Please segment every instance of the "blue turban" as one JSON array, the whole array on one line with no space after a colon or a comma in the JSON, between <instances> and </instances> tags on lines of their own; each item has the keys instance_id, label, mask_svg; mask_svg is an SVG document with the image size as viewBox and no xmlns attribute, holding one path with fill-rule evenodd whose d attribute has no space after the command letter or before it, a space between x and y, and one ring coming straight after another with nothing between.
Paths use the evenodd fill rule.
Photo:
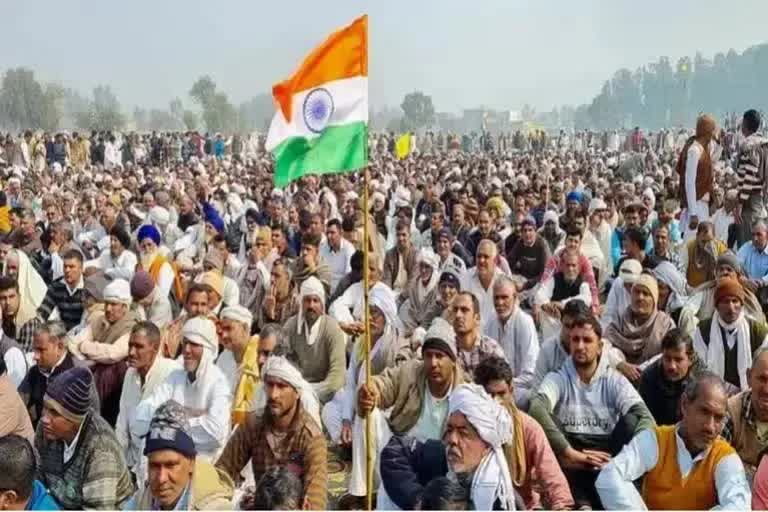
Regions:
<instances>
[{"instance_id":1,"label":"blue turban","mask_svg":"<svg viewBox=\"0 0 768 512\"><path fill-rule=\"evenodd\" d=\"M583 199L583 195L581 192L575 191L571 191L573 192L568 193L566 197L566 201L575 201L581 203Z\"/></svg>"},{"instance_id":2,"label":"blue turban","mask_svg":"<svg viewBox=\"0 0 768 512\"><path fill-rule=\"evenodd\" d=\"M203 203L203 211L205 218L205 222L210 223L219 233L223 233L225 230L225 225L223 220L219 214L214 207L207 203Z\"/></svg>"},{"instance_id":3,"label":"blue turban","mask_svg":"<svg viewBox=\"0 0 768 512\"><path fill-rule=\"evenodd\" d=\"M139 229L137 238L140 244L144 239L149 238L158 246L161 244L161 237L160 233L157 228L153 225L144 225Z\"/></svg>"}]
</instances>

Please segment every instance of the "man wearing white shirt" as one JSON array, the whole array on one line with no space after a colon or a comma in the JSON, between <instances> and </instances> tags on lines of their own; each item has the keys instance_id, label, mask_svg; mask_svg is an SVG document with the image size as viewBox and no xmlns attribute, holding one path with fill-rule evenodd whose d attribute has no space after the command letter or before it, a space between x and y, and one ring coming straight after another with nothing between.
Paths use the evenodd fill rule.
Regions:
<instances>
[{"instance_id":1,"label":"man wearing white shirt","mask_svg":"<svg viewBox=\"0 0 768 512\"><path fill-rule=\"evenodd\" d=\"M84 264L85 269L93 268L102 270L110 279L123 279L130 282L134 274L135 268L138 262L137 257L129 248L131 245L131 239L129 234L119 226L115 226L110 232L110 244L109 251L103 251L98 258L89 261Z\"/></svg>"},{"instance_id":2,"label":"man wearing white shirt","mask_svg":"<svg viewBox=\"0 0 768 512\"><path fill-rule=\"evenodd\" d=\"M727 415L727 395L724 383L718 376L709 372L703 372L686 388L681 401L682 419L677 425L657 427L641 431L602 469L595 484L605 510L662 510L666 509L683 510L721 509L726 510L750 510L751 494L741 459L732 447L720 437ZM644 476L641 493L633 482Z\"/></svg>"},{"instance_id":3,"label":"man wearing white shirt","mask_svg":"<svg viewBox=\"0 0 768 512\"><path fill-rule=\"evenodd\" d=\"M331 269L331 280L330 285L332 294L343 277L351 271L350 260L355 251L354 246L347 240L342 237L341 222L337 219L330 219L327 224L325 241L321 242L319 250L321 261L325 262Z\"/></svg>"},{"instance_id":4,"label":"man wearing white shirt","mask_svg":"<svg viewBox=\"0 0 768 512\"><path fill-rule=\"evenodd\" d=\"M170 399L176 400L185 407L190 421L190 434L194 441L200 456L208 460L214 460L222 450L230 433L230 426L232 395L226 377L215 364L215 359L218 352L218 338L215 324L208 318L197 317L187 320L182 329L183 349L183 368L171 372L162 384L136 407L134 419L130 426L132 436L142 437L147 434L150 422L157 408Z\"/></svg>"},{"instance_id":5,"label":"man wearing white shirt","mask_svg":"<svg viewBox=\"0 0 768 512\"><path fill-rule=\"evenodd\" d=\"M461 284L461 290L472 293L479 299L480 307L481 326L495 316L495 312L493 296L493 286L498 277L504 274L498 268L495 261L498 254L498 249L494 241L484 239L479 242L475 257L476 266L470 269L462 275Z\"/></svg>"},{"instance_id":6,"label":"man wearing white shirt","mask_svg":"<svg viewBox=\"0 0 768 512\"><path fill-rule=\"evenodd\" d=\"M138 404L144 399L151 395L156 388L165 381L169 374L180 367L176 361L164 358L160 352L161 335L157 326L150 322L140 322L135 324L130 333L127 363L129 367L124 378L119 406L119 412L115 428L115 432L119 442L124 449L127 466L135 475L140 476L139 470L142 454L143 440L131 434L131 426Z\"/></svg>"},{"instance_id":7,"label":"man wearing white shirt","mask_svg":"<svg viewBox=\"0 0 768 512\"><path fill-rule=\"evenodd\" d=\"M520 309L517 298L517 289L515 284L509 277L501 276L493 286L494 297L495 315L484 325L483 334L498 341L502 348L515 376L513 380L515 401L519 407L527 407L529 393L539 350L539 342L535 324L532 317Z\"/></svg>"}]
</instances>

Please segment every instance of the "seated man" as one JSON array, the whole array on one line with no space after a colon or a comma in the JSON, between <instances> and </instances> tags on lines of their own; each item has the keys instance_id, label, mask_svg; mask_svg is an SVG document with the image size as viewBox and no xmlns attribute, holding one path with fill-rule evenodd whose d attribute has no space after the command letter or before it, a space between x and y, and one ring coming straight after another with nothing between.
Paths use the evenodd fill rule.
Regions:
<instances>
[{"instance_id":1,"label":"seated man","mask_svg":"<svg viewBox=\"0 0 768 512\"><path fill-rule=\"evenodd\" d=\"M696 356L691 338L676 328L672 328L663 338L661 344L661 356L644 369L640 378L639 393L645 402L658 425L671 425L677 423L680 419L680 400L686 387L698 372L707 369L702 361Z\"/></svg>"},{"instance_id":2,"label":"seated man","mask_svg":"<svg viewBox=\"0 0 768 512\"><path fill-rule=\"evenodd\" d=\"M417 327L427 328L440 313L439 306L437 305L439 272L439 256L430 249L422 248L419 252L417 260L417 273L399 298L400 302L399 315L405 327L404 335L408 335Z\"/></svg>"},{"instance_id":3,"label":"seated man","mask_svg":"<svg viewBox=\"0 0 768 512\"><path fill-rule=\"evenodd\" d=\"M42 483L36 479L37 464L35 451L29 440L16 435L7 435L0 438L0 489L4 489L0 492L0 504L4 510L59 510L59 506Z\"/></svg>"},{"instance_id":4,"label":"seated man","mask_svg":"<svg viewBox=\"0 0 768 512\"><path fill-rule=\"evenodd\" d=\"M570 357L558 372L547 375L532 400L529 414L541 424L554 451L558 456L570 485L577 507L585 506L600 507L600 500L594 488L595 470L602 468L637 432L654 426L653 418L634 387L618 372L609 367L607 358L602 356L602 330L598 321L592 315L576 318L570 333Z\"/></svg>"},{"instance_id":5,"label":"seated man","mask_svg":"<svg viewBox=\"0 0 768 512\"><path fill-rule=\"evenodd\" d=\"M55 377L74 366L73 360L65 345L66 330L62 322L49 322L42 325L35 331L32 348L35 365L31 367L24 380L19 387L19 391L27 407L34 428L42 415L44 397L49 382Z\"/></svg>"},{"instance_id":6,"label":"seated man","mask_svg":"<svg viewBox=\"0 0 768 512\"><path fill-rule=\"evenodd\" d=\"M738 260L745 272L749 284L749 288L761 299L761 303L766 306L768 294L768 255L765 251L768 247L768 227L764 221L758 221L752 227L752 240L746 243L740 247L737 256Z\"/></svg>"},{"instance_id":7,"label":"seated man","mask_svg":"<svg viewBox=\"0 0 768 512\"><path fill-rule=\"evenodd\" d=\"M421 441L440 438L447 415L447 401L451 390L464 382L464 375L457 361L455 338L451 326L441 319L436 319L425 336L422 348L422 359L414 359L388 369L373 377L370 387L364 384L359 389L357 395L357 414L363 418L371 410L375 432L372 440L375 456L386 445L392 433L399 435L407 435ZM360 481L364 482L364 475L359 475ZM387 418L385 411L390 410Z\"/></svg>"},{"instance_id":8,"label":"seated man","mask_svg":"<svg viewBox=\"0 0 768 512\"><path fill-rule=\"evenodd\" d=\"M0 437L11 434L19 435L28 439L31 443L34 439L34 431L28 414L16 386L9 378L4 361L0 358L0 407L2 407L2 413L0 416Z\"/></svg>"},{"instance_id":9,"label":"seated man","mask_svg":"<svg viewBox=\"0 0 768 512\"><path fill-rule=\"evenodd\" d=\"M699 222L695 239L689 241L681 253L681 269L685 275L689 286L694 288L714 279L717 258L727 251L727 247L723 241L715 239L713 223L709 222Z\"/></svg>"},{"instance_id":10,"label":"seated man","mask_svg":"<svg viewBox=\"0 0 768 512\"><path fill-rule=\"evenodd\" d=\"M498 277L504 274L497 264L498 248L495 243L487 239L483 239L478 242L475 258L476 266L467 270L460 278L462 291L471 292L480 302L480 320L482 325L495 315L493 300L493 285Z\"/></svg>"},{"instance_id":11,"label":"seated man","mask_svg":"<svg viewBox=\"0 0 768 512\"><path fill-rule=\"evenodd\" d=\"M288 320L283 328L283 335L291 352L295 354L302 374L313 387L321 403L326 403L332 399L334 394L343 387L346 367L345 337L336 320L325 313L325 288L317 278L309 277L302 283L299 300L301 304L299 313Z\"/></svg>"},{"instance_id":12,"label":"seated man","mask_svg":"<svg viewBox=\"0 0 768 512\"><path fill-rule=\"evenodd\" d=\"M742 463L734 449L719 436L725 422L727 393L721 378L709 372L703 372L687 387L682 400L682 419L678 424L648 428L635 435L616 457L604 466L594 485L606 510L707 510L715 508L727 510L749 510L751 493ZM633 483L642 477L643 483L641 492Z\"/></svg>"},{"instance_id":13,"label":"seated man","mask_svg":"<svg viewBox=\"0 0 768 512\"><path fill-rule=\"evenodd\" d=\"M768 324L756 322L743 314L744 290L739 282L731 278L719 279L715 293L716 311L712 318L700 322L693 341L695 351L711 371L723 378L730 390L746 390L749 385L747 371L752 365L753 353L768 341Z\"/></svg>"},{"instance_id":14,"label":"seated man","mask_svg":"<svg viewBox=\"0 0 768 512\"><path fill-rule=\"evenodd\" d=\"M130 425L130 435L139 438L147 434L155 410L166 401L173 399L185 407L190 425L189 434L195 442L196 448L200 456L214 460L225 444L229 434L232 396L226 377L215 364L215 358L218 353L218 338L215 324L207 318L197 317L187 320L182 331L183 343L182 348L183 368L172 371L153 393L136 405L134 420Z\"/></svg>"},{"instance_id":15,"label":"seated man","mask_svg":"<svg viewBox=\"0 0 768 512\"><path fill-rule=\"evenodd\" d=\"M134 274L138 261L137 256L130 250L132 245L131 240L131 236L121 227L115 225L110 232L110 241L109 250L102 251L98 258L85 262L84 265L85 273L89 275L92 271L89 269L100 270L110 279L116 279L118 278L130 281Z\"/></svg>"},{"instance_id":16,"label":"seated man","mask_svg":"<svg viewBox=\"0 0 768 512\"><path fill-rule=\"evenodd\" d=\"M62 373L50 383L45 395L43 414L35 438L35 447L39 455L40 465L37 473L41 482L49 491L52 497L65 509L120 509L134 492L133 483L125 462L122 449L111 426L93 409L90 390L93 385L93 376L87 368L76 367Z\"/></svg>"},{"instance_id":17,"label":"seated man","mask_svg":"<svg viewBox=\"0 0 768 512\"><path fill-rule=\"evenodd\" d=\"M230 510L234 484L228 475L216 471L211 462L197 456L196 444L190 435L185 408L173 400L169 400L156 410L144 443L143 453L148 459L148 472L137 477L143 481L146 477L146 484L141 486L139 491L126 505L124 510Z\"/></svg>"},{"instance_id":18,"label":"seated man","mask_svg":"<svg viewBox=\"0 0 768 512\"><path fill-rule=\"evenodd\" d=\"M566 479L548 442L542 427L532 418L514 405L515 399L512 369L506 361L498 358L488 358L476 370L476 383L484 387L487 393L504 405L512 418L514 434L511 444L506 447L514 456L514 467L510 469L516 491L524 501L526 511L542 508L542 500L538 490L543 491L545 500L549 509L558 510L573 508L573 499Z\"/></svg>"},{"instance_id":19,"label":"seated man","mask_svg":"<svg viewBox=\"0 0 768 512\"><path fill-rule=\"evenodd\" d=\"M32 347L34 332L42 323L37 316L37 307L34 296L43 296L47 288L42 280L31 267L30 264L25 272L33 275L25 276L19 274L16 278L4 275L0 277L0 303L2 322L2 328L4 335L17 343L22 353L26 354L32 351ZM25 288L22 297L20 282L33 288Z\"/></svg>"},{"instance_id":20,"label":"seated man","mask_svg":"<svg viewBox=\"0 0 768 512\"><path fill-rule=\"evenodd\" d=\"M321 510L327 507L327 447L320 423L318 405L312 390L297 368L282 356L271 356L264 365L263 374L267 406L249 414L244 425L233 432L216 464L216 468L234 480L238 479L241 472L250 461L256 483L270 469L276 467L295 467L302 478L304 491L303 499L310 510Z\"/></svg>"},{"instance_id":21,"label":"seated man","mask_svg":"<svg viewBox=\"0 0 768 512\"><path fill-rule=\"evenodd\" d=\"M762 436L762 425L768 422L768 349L762 348L755 353L752 368L747 371L749 383L749 389L729 398L728 403L728 419L722 434L723 438L731 444L744 464L748 478L751 482L763 455L768 447L768 441Z\"/></svg>"},{"instance_id":22,"label":"seated man","mask_svg":"<svg viewBox=\"0 0 768 512\"><path fill-rule=\"evenodd\" d=\"M198 283L193 283L187 290L184 303L184 309L173 322L168 325L158 326L161 330L163 337L163 355L172 359L176 359L180 354L182 346L182 329L187 320L197 317L208 318L215 322L217 319L216 315L212 313L210 305L209 296L210 287L206 285Z\"/></svg>"},{"instance_id":23,"label":"seated man","mask_svg":"<svg viewBox=\"0 0 768 512\"><path fill-rule=\"evenodd\" d=\"M387 251L384 258L383 275L382 281L386 284L398 294L403 292L408 284L416 273L416 261L418 250L413 244L411 240L410 225L407 221L398 221L396 227L397 240L396 245Z\"/></svg>"},{"instance_id":24,"label":"seated man","mask_svg":"<svg viewBox=\"0 0 768 512\"><path fill-rule=\"evenodd\" d=\"M459 241L455 239L451 230L449 227L444 227L438 233L438 237L436 247L436 252L439 257L439 268L441 272L450 269L452 269L459 274L466 272L467 264L472 258Z\"/></svg>"},{"instance_id":25,"label":"seated man","mask_svg":"<svg viewBox=\"0 0 768 512\"><path fill-rule=\"evenodd\" d=\"M425 484L437 477L444 476L450 472L466 490L470 501L467 508L471 510L512 510L523 507L522 503L516 506L519 500L511 477L515 462L510 460L511 450L507 447L513 440L513 421L506 408L498 403L479 386L474 384L462 384L453 391L448 400L448 416L441 442L435 439L422 443L408 438L394 437L382 452L381 470L383 487L378 494L377 509L382 510L394 509L393 505L404 510L415 509L421 500Z\"/></svg>"},{"instance_id":26,"label":"seated man","mask_svg":"<svg viewBox=\"0 0 768 512\"><path fill-rule=\"evenodd\" d=\"M553 277L541 283L535 294L533 302L533 314L538 320L542 330L542 336L547 339L557 330L562 309L570 300L579 299L591 308L592 298L589 284L585 281L580 273L579 262L579 253L574 250L565 250L561 255L560 270L555 273Z\"/></svg>"},{"instance_id":27,"label":"seated man","mask_svg":"<svg viewBox=\"0 0 768 512\"><path fill-rule=\"evenodd\" d=\"M80 322L83 315L84 309L82 298L82 292L84 285L82 270L83 262L83 256L79 251L71 250L63 254L64 274L63 279L53 282L49 287L46 295L37 312L38 317L45 322L51 319L60 319L65 325L69 331ZM53 317L55 311L58 316Z\"/></svg>"},{"instance_id":28,"label":"seated man","mask_svg":"<svg viewBox=\"0 0 768 512\"><path fill-rule=\"evenodd\" d=\"M538 336L533 319L525 312L521 308L519 304L516 285L509 277L501 276L494 285L494 301L496 313L485 325L483 333L487 336L498 341L515 376L514 383L515 402L519 407L527 408L530 390L530 386L539 350Z\"/></svg>"},{"instance_id":29,"label":"seated man","mask_svg":"<svg viewBox=\"0 0 768 512\"><path fill-rule=\"evenodd\" d=\"M273 467L266 471L259 481L252 496L244 496L240 503L240 510L308 510L308 503L303 497L304 493L301 478L288 468Z\"/></svg>"},{"instance_id":30,"label":"seated man","mask_svg":"<svg viewBox=\"0 0 768 512\"><path fill-rule=\"evenodd\" d=\"M453 330L455 334L458 360L464 373L470 377L474 375L474 371L485 358L493 356L506 359L506 355L497 341L483 334L481 329L479 301L475 295L469 292L459 292L452 302L453 320Z\"/></svg>"},{"instance_id":31,"label":"seated man","mask_svg":"<svg viewBox=\"0 0 768 512\"><path fill-rule=\"evenodd\" d=\"M630 306L620 315L619 319L611 322L605 332L604 337L624 353L628 365L633 366L636 371L627 376L635 384L639 383L640 374L649 360L661 352L661 342L663 338L675 325L671 318L664 312L657 309L658 297L658 284L654 277L643 273L632 287Z\"/></svg>"},{"instance_id":32,"label":"seated man","mask_svg":"<svg viewBox=\"0 0 768 512\"><path fill-rule=\"evenodd\" d=\"M593 266L589 259L584 253L582 246L584 233L580 229L574 228L569 228L564 244L555 251L547 263L541 278L541 283L545 283L551 280L556 272L564 270L563 263L563 255L574 252L578 254L578 266L580 278L589 285L591 296L591 307L594 314L599 311L600 303L599 292Z\"/></svg>"},{"instance_id":33,"label":"seated man","mask_svg":"<svg viewBox=\"0 0 768 512\"><path fill-rule=\"evenodd\" d=\"M149 273L139 269L133 276L130 282L130 289L132 298L137 306L136 311L138 319L149 321L162 328L173 322L173 314L171 304L168 296L157 293L157 289Z\"/></svg>"},{"instance_id":34,"label":"seated man","mask_svg":"<svg viewBox=\"0 0 768 512\"><path fill-rule=\"evenodd\" d=\"M550 252L546 241L536 233L536 221L531 217L527 217L520 223L521 237L506 255L513 276L520 276L522 283L518 286L519 292L525 292L534 288L539 282L546 264L550 257Z\"/></svg>"},{"instance_id":35,"label":"seated man","mask_svg":"<svg viewBox=\"0 0 768 512\"><path fill-rule=\"evenodd\" d=\"M333 442L352 447L352 466L349 487L349 494L361 500L366 491L365 480L359 477L365 474L365 420L356 414L355 394L359 384L365 381L366 370L364 341L361 337L356 343L351 354L351 360L347 371L345 388L323 407L322 414L323 423ZM378 375L388 368L395 367L411 358L410 348L405 339L401 334L402 327L397 316L396 306L391 294L384 292L380 289L374 289L369 297L370 316L371 356L372 360L371 375Z\"/></svg>"},{"instance_id":36,"label":"seated man","mask_svg":"<svg viewBox=\"0 0 768 512\"><path fill-rule=\"evenodd\" d=\"M91 367L99 394L101 405L101 413L110 425L114 425L118 415L122 383L127 368L125 361L128 355L128 345L131 329L136 323L135 313L129 309L132 302L129 283L121 278L109 283L104 289L104 316L75 335L69 338L68 349L77 360L84 361Z\"/></svg>"},{"instance_id":37,"label":"seated man","mask_svg":"<svg viewBox=\"0 0 768 512\"><path fill-rule=\"evenodd\" d=\"M128 343L127 370L122 385L119 401L119 412L115 427L115 431L118 439L125 452L125 458L129 469L136 477L141 461L141 450L144 440L131 435L131 426L138 404L143 400L149 397L167 378L171 372L179 368L179 364L175 361L162 356L160 332L156 325L149 322L139 322L132 327Z\"/></svg>"},{"instance_id":38,"label":"seated man","mask_svg":"<svg viewBox=\"0 0 768 512\"><path fill-rule=\"evenodd\" d=\"M629 307L632 287L642 273L642 267L639 261L632 259L626 259L619 268L618 277L614 279L611 285L602 315L600 319L603 328L607 328L610 323L614 321L618 321L622 313Z\"/></svg>"},{"instance_id":39,"label":"seated man","mask_svg":"<svg viewBox=\"0 0 768 512\"><path fill-rule=\"evenodd\" d=\"M542 381L549 373L559 371L570 355L570 332L573 327L575 319L590 314L590 308L581 300L572 300L565 306L562 313L559 333L544 341L541 345L535 365L534 374L530 387L533 391L538 389ZM625 357L619 349L611 346L610 342L603 340L603 357L607 357L609 366L624 373Z\"/></svg>"}]
</instances>

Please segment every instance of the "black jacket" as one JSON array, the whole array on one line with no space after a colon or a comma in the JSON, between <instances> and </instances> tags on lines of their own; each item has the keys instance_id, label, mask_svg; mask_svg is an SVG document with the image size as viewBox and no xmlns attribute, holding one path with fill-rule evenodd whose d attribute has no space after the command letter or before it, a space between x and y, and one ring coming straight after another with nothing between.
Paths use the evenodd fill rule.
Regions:
<instances>
[{"instance_id":1,"label":"black jacket","mask_svg":"<svg viewBox=\"0 0 768 512\"><path fill-rule=\"evenodd\" d=\"M390 499L403 510L413 510L421 499L423 489L432 479L446 475L448 470L444 444L439 440L429 440L423 443L409 437L401 436L393 436L382 451L380 458L380 470L381 480Z\"/></svg>"}]
</instances>

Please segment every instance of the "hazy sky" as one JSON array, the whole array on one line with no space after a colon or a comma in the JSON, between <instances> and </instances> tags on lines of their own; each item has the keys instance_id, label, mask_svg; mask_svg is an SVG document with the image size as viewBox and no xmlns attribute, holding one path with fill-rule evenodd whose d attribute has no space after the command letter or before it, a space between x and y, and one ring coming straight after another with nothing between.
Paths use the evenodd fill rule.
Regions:
<instances>
[{"instance_id":1,"label":"hazy sky","mask_svg":"<svg viewBox=\"0 0 768 512\"><path fill-rule=\"evenodd\" d=\"M147 107L165 107L175 95L190 103L187 93L196 78L207 73L237 102L270 90L272 84L290 74L307 52L333 30L363 13L369 13L370 39L370 93L373 106L398 105L404 94L418 88L431 95L438 111L457 111L462 108L483 105L501 108L518 108L527 102L542 110L560 104L589 102L604 82L619 67L635 68L666 54L674 59L700 51L706 56L733 48L738 51L767 40L768 0L717 1L713 0L468 0L290 1L237 0L132 0L127 2L87 0L27 0L4 2L0 68L28 66L42 78L87 91L99 83L111 84L127 112L137 103Z\"/></svg>"}]
</instances>

